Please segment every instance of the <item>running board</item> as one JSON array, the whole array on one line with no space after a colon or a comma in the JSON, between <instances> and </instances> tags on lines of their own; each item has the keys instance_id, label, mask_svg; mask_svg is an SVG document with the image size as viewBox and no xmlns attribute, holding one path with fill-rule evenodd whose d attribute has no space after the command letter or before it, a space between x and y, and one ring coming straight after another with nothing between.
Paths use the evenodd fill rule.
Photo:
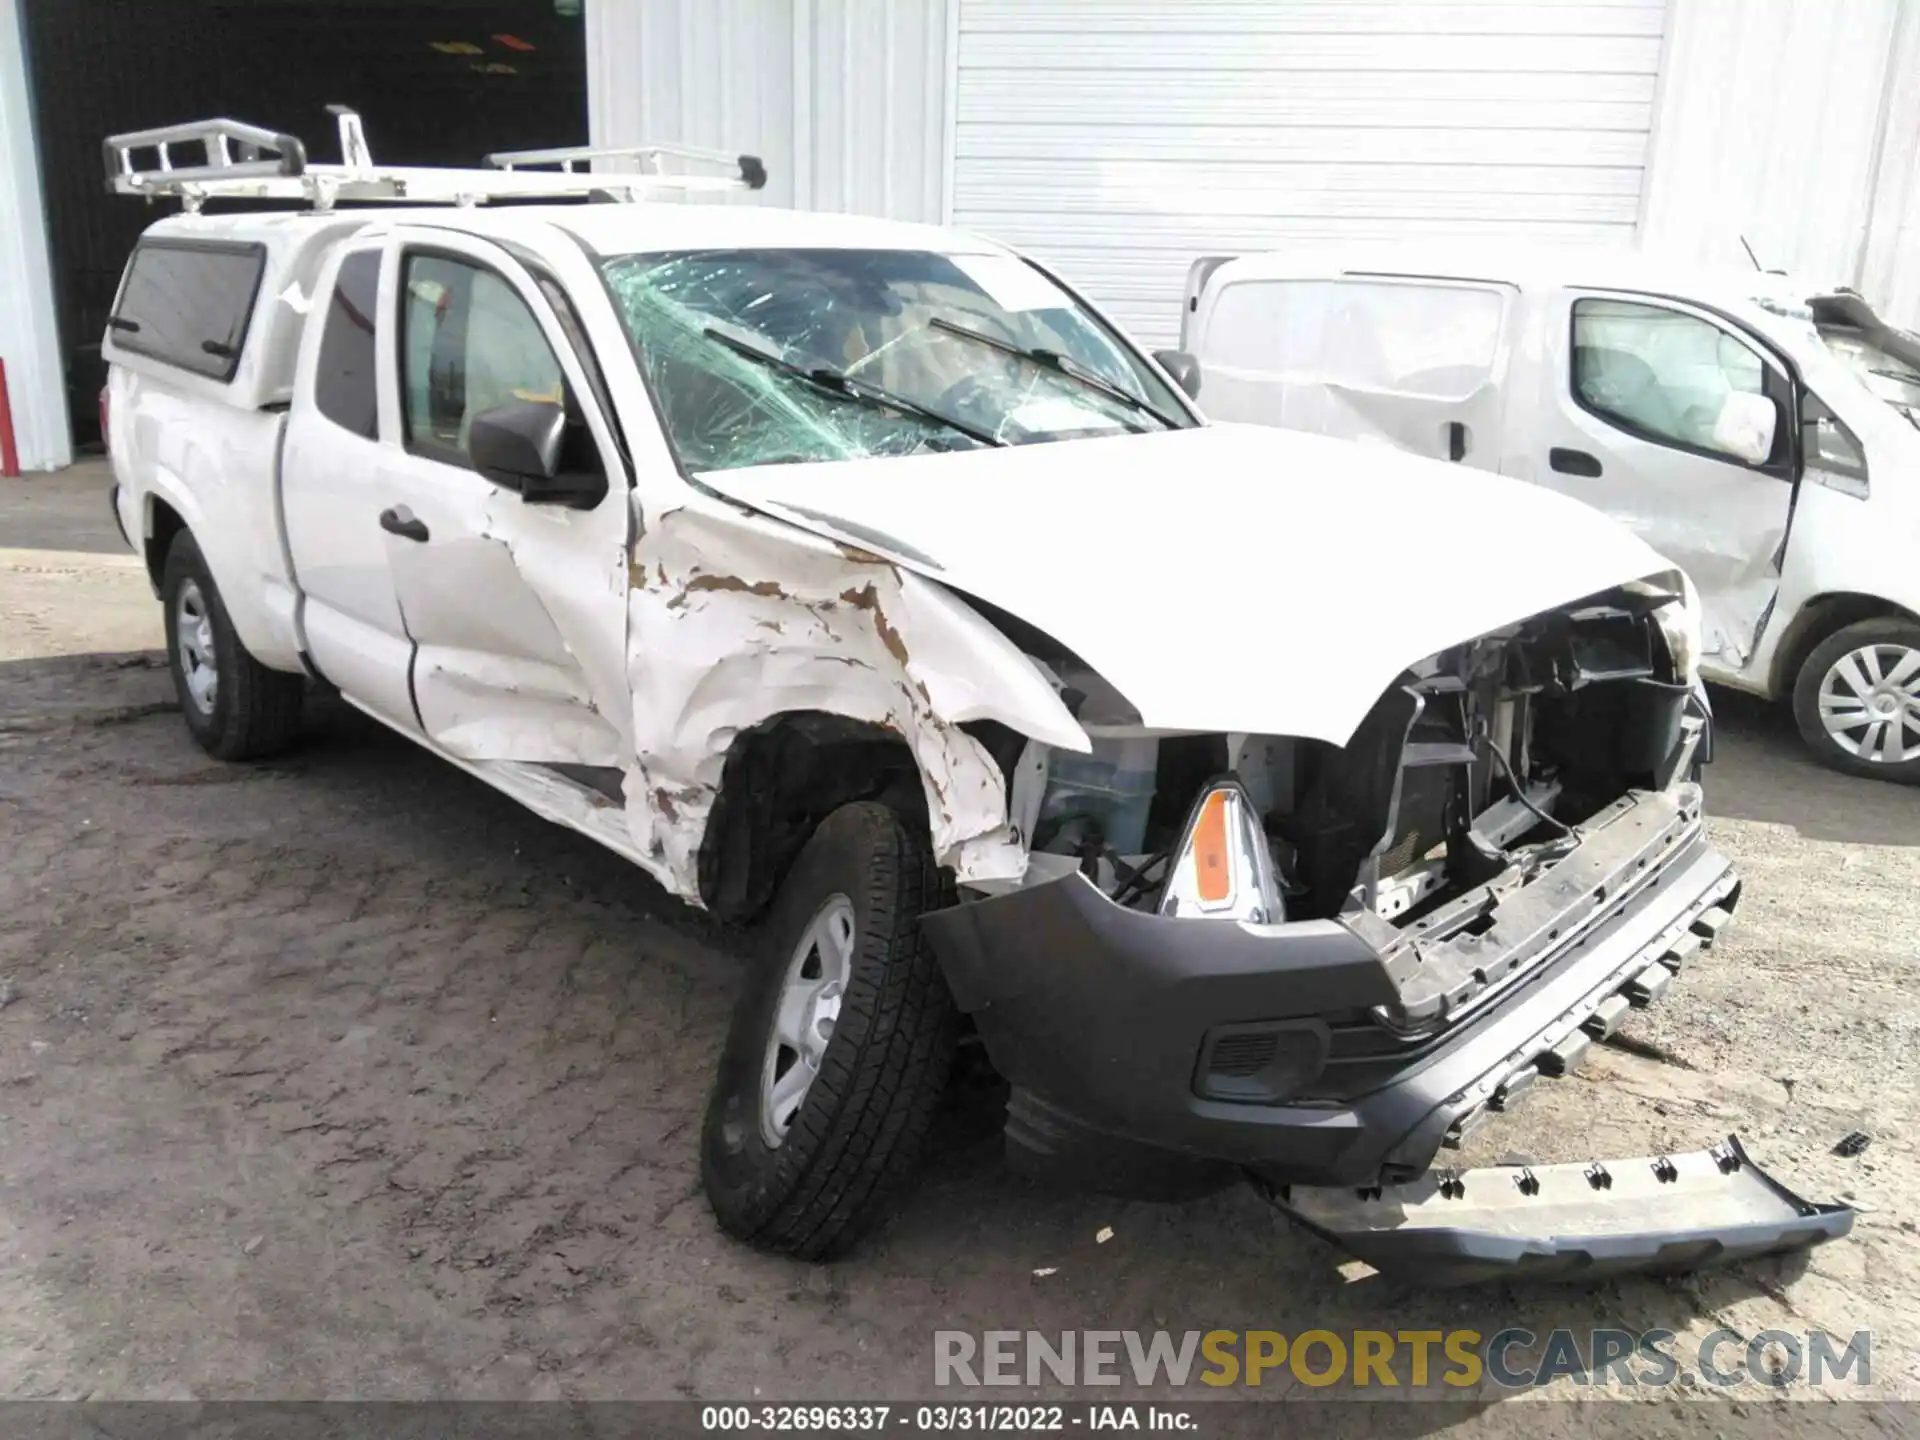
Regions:
<instances>
[{"instance_id":1,"label":"running board","mask_svg":"<svg viewBox=\"0 0 1920 1440\"><path fill-rule=\"evenodd\" d=\"M1276 1198L1281 1207L1312 1229L1392 1278L1438 1287L1511 1279L1585 1279L1635 1272L1669 1274L1802 1249L1849 1234L1856 1212L1848 1205L1810 1203L1763 1173L1731 1134L1725 1142L1706 1151L1616 1161L1433 1171L1400 1185L1358 1188L1295 1187Z\"/></svg>"}]
</instances>

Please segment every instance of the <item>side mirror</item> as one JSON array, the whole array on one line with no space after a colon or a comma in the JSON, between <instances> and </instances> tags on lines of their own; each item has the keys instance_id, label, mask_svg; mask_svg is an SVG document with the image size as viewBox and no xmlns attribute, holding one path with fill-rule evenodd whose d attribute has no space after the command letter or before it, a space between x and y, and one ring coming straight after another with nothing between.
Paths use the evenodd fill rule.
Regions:
<instances>
[{"instance_id":1,"label":"side mirror","mask_svg":"<svg viewBox=\"0 0 1920 1440\"><path fill-rule=\"evenodd\" d=\"M591 508L606 494L606 477L597 470L562 469L568 419L563 405L540 401L512 401L487 410L472 418L467 448L473 468L488 480L519 493L526 503L558 504L575 508Z\"/></svg>"},{"instance_id":2,"label":"side mirror","mask_svg":"<svg viewBox=\"0 0 1920 1440\"><path fill-rule=\"evenodd\" d=\"M1713 447L1752 466L1764 463L1772 453L1778 420L1778 409L1774 401L1767 396L1734 390L1725 395L1713 429L1712 439Z\"/></svg>"},{"instance_id":3,"label":"side mirror","mask_svg":"<svg viewBox=\"0 0 1920 1440\"><path fill-rule=\"evenodd\" d=\"M1175 350L1159 350L1152 353L1154 358L1190 398L1198 398L1201 388L1201 370L1198 360L1191 353Z\"/></svg>"}]
</instances>

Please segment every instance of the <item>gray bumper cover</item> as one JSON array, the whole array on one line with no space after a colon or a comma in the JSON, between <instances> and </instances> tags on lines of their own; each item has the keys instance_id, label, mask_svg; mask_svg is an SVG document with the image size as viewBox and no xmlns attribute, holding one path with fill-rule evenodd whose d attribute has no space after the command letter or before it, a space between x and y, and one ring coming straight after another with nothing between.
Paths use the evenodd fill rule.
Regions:
<instances>
[{"instance_id":1,"label":"gray bumper cover","mask_svg":"<svg viewBox=\"0 0 1920 1440\"><path fill-rule=\"evenodd\" d=\"M1406 1184L1360 1189L1294 1187L1277 1200L1290 1214L1385 1274L1430 1287L1516 1278L1585 1279L1626 1272L1673 1273L1809 1247L1850 1233L1855 1213L1849 1206L1805 1201L1753 1165L1736 1136L1707 1151L1629 1160L1432 1172Z\"/></svg>"}]
</instances>

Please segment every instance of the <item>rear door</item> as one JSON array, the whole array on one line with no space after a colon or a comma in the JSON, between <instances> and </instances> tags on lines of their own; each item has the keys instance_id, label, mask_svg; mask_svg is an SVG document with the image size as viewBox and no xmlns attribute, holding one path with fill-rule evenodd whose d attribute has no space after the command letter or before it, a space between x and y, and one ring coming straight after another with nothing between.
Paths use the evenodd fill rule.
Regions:
<instances>
[{"instance_id":1,"label":"rear door","mask_svg":"<svg viewBox=\"0 0 1920 1440\"><path fill-rule=\"evenodd\" d=\"M396 232L387 255L394 295L384 317L392 342L382 346L382 427L394 443L383 445L374 480L379 509L364 520L380 528L397 609L415 650L411 683L420 724L435 742L464 759L622 767L632 748L625 657L629 498L625 467L587 371L591 359L564 294L499 247L473 236L421 228ZM474 470L468 447L475 416L516 401L551 402L566 409L572 468L597 467L609 483L589 509L531 502Z\"/></svg>"},{"instance_id":2,"label":"rear door","mask_svg":"<svg viewBox=\"0 0 1920 1440\"><path fill-rule=\"evenodd\" d=\"M1515 471L1609 513L1687 571L1703 598L1703 657L1726 671L1747 666L1778 589L1796 475L1790 380L1784 366L1752 336L1708 311L1663 296L1570 290L1549 301L1538 422L1517 445ZM1762 460L1737 455L1735 416L1757 396L1773 405L1772 439Z\"/></svg>"},{"instance_id":3,"label":"rear door","mask_svg":"<svg viewBox=\"0 0 1920 1440\"><path fill-rule=\"evenodd\" d=\"M1506 286L1482 282L1351 274L1322 278L1237 278L1232 273L1216 278L1196 313L1193 343L1202 368L1201 404L1211 418L1276 425L1365 442L1384 443L1413 453L1492 470L1499 468L1513 292Z\"/></svg>"},{"instance_id":4,"label":"rear door","mask_svg":"<svg viewBox=\"0 0 1920 1440\"><path fill-rule=\"evenodd\" d=\"M413 647L399 612L378 517L384 503L379 478L387 454L381 431L377 353L378 318L382 312L384 244L376 240L347 247L337 258L337 269L322 271L297 373L281 456L280 473L282 515L294 579L300 595L300 628L307 655L322 675L349 697L404 730L418 729L409 681Z\"/></svg>"}]
</instances>

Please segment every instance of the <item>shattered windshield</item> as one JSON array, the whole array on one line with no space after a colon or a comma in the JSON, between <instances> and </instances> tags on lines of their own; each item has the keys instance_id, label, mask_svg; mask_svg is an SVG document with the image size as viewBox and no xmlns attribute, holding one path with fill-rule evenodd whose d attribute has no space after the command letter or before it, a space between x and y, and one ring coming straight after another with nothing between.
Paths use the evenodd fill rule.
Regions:
<instances>
[{"instance_id":1,"label":"shattered windshield","mask_svg":"<svg viewBox=\"0 0 1920 1440\"><path fill-rule=\"evenodd\" d=\"M1829 351L1849 366L1870 391L1920 425L1920 337L1886 324L1858 297L1848 295L1816 298L1812 306L1816 330Z\"/></svg>"},{"instance_id":2,"label":"shattered windshield","mask_svg":"<svg viewBox=\"0 0 1920 1440\"><path fill-rule=\"evenodd\" d=\"M604 275L644 368L670 444L688 472L1033 443L1186 426L1194 422L1167 388L1107 326L1036 269L1013 256L882 250L752 250L625 255L604 261Z\"/></svg>"}]
</instances>

